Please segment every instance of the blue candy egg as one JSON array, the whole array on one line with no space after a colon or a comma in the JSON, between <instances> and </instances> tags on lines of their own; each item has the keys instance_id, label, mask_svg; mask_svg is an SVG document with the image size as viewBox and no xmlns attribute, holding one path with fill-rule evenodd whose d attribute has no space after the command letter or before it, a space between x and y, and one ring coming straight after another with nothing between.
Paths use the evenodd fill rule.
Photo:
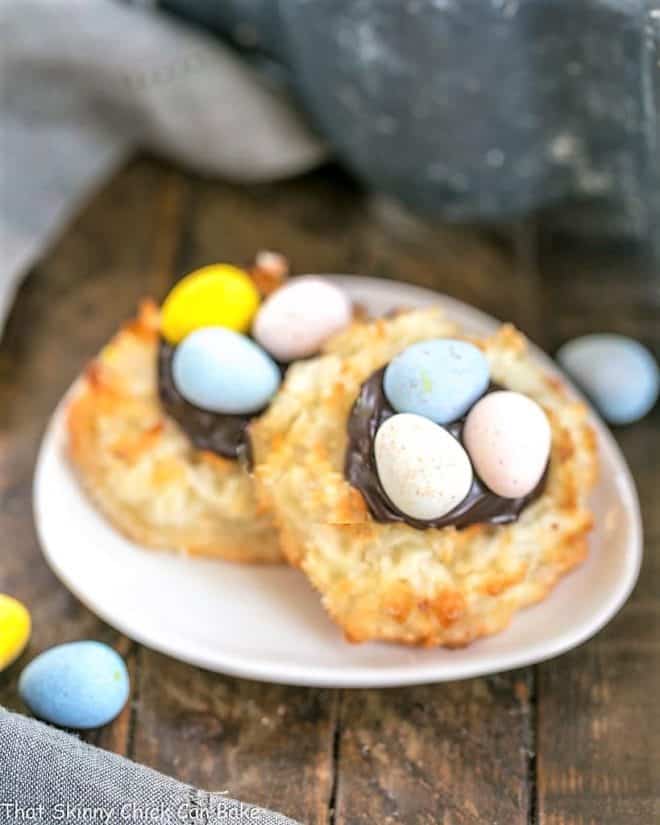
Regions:
<instances>
[{"instance_id":1,"label":"blue candy egg","mask_svg":"<svg viewBox=\"0 0 660 825\"><path fill-rule=\"evenodd\" d=\"M565 370L583 390L607 421L614 424L626 424L638 420L651 410L657 399L660 391L660 370L652 354L639 342L624 336L612 334L595 334L581 337L568 342L561 347L556 358Z\"/></svg>"},{"instance_id":2,"label":"blue candy egg","mask_svg":"<svg viewBox=\"0 0 660 825\"><path fill-rule=\"evenodd\" d=\"M56 646L36 657L22 672L19 681L19 695L35 716L62 727L81 729L95 728L106 724L116 717L126 703L129 693L129 676L123 659L110 646L94 641L81 641Z\"/></svg>"},{"instance_id":3,"label":"blue candy egg","mask_svg":"<svg viewBox=\"0 0 660 825\"><path fill-rule=\"evenodd\" d=\"M281 380L280 371L271 357L249 338L226 328L218 327L205 327L192 332L177 346L172 363L173 379L181 395L197 407L214 412L229 414L249 414L262 409L277 391Z\"/></svg>"},{"instance_id":4,"label":"blue candy egg","mask_svg":"<svg viewBox=\"0 0 660 825\"><path fill-rule=\"evenodd\" d=\"M393 408L399 413L412 413L426 417L439 424L447 424L462 417L484 393L488 387L490 378L488 361L480 350L468 342L451 339L434 339L413 344L393 359L385 370L383 384L384 391Z\"/></svg>"}]
</instances>

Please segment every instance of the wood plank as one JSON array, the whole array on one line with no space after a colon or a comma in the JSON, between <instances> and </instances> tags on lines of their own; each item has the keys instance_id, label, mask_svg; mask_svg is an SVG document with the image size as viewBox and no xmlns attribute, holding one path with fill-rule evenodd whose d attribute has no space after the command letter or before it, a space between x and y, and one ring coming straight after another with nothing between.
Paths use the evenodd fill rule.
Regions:
<instances>
[{"instance_id":1,"label":"wood plank","mask_svg":"<svg viewBox=\"0 0 660 825\"><path fill-rule=\"evenodd\" d=\"M567 339L592 332L609 331L632 336L643 341L658 353L660 348L660 263L650 246L635 246L628 243L603 241L599 244L581 245L560 235L543 233L539 240L539 264L541 272L542 295L545 323L552 331L552 340L548 343L552 351Z\"/></svg>"},{"instance_id":2,"label":"wood plank","mask_svg":"<svg viewBox=\"0 0 660 825\"><path fill-rule=\"evenodd\" d=\"M618 259L608 250L575 251L559 238L542 238L541 266L535 270L535 239L524 225L510 236L464 228L423 229L368 204L342 174L332 169L279 185L242 187L187 178L155 162L135 162L99 195L23 287L0 352L0 531L0 587L27 602L35 615L35 636L27 657L0 677L0 702L18 708L15 685L20 667L33 653L69 638L95 637L116 645L128 659L135 685L132 704L113 725L88 738L188 781L280 809L307 823L474 823L484 821L558 823L653 821L660 813L654 766L659 761L660 717L648 688L660 678L658 590L660 571L659 450L660 413L617 434L640 486L648 540L645 568L634 598L615 621L590 644L538 669L538 685L533 670L450 685L383 691L321 691L265 685L209 674L139 648L99 622L59 585L42 562L31 525L30 482L39 434L62 391L144 293L164 294L175 275L212 260L248 261L259 247L276 248L290 256L296 271L353 271L398 278L439 289L514 323L551 350L569 336L606 327L641 337L659 353L658 283L644 261L628 254ZM538 750L538 802L533 792L535 737ZM179 249L179 224L185 218L186 229Z\"/></svg>"},{"instance_id":3,"label":"wood plank","mask_svg":"<svg viewBox=\"0 0 660 825\"><path fill-rule=\"evenodd\" d=\"M660 606L656 598L660 588L660 513L656 504L660 499L660 409L656 408L644 421L614 431L633 472L639 490L646 533L645 558L636 591L617 617L588 644L538 668L538 822L543 825L618 825L623 822L652 822L660 819L660 784L657 769L660 759L660 715L655 688L660 682ZM641 338L660 356L660 294L657 274L660 268L646 250L604 245L599 248L569 246L556 238L548 238L543 245L542 267L545 317L555 347L571 336L597 331L615 331Z\"/></svg>"},{"instance_id":4,"label":"wood plank","mask_svg":"<svg viewBox=\"0 0 660 825\"><path fill-rule=\"evenodd\" d=\"M527 823L531 802L528 783L531 755L531 671L521 671L490 678L400 689L345 692L340 714L339 770L336 797L336 824L341 825L401 824L410 825L475 825L486 822Z\"/></svg>"},{"instance_id":5,"label":"wood plank","mask_svg":"<svg viewBox=\"0 0 660 825\"><path fill-rule=\"evenodd\" d=\"M538 700L539 704L538 763L539 824L545 825L619 825L623 822L656 822L660 816L660 796L657 767L660 762L660 714L655 687L660 683L660 615L657 602L636 597L608 627L586 645L539 668ZM657 541L650 551L660 551Z\"/></svg>"},{"instance_id":6,"label":"wood plank","mask_svg":"<svg viewBox=\"0 0 660 825\"><path fill-rule=\"evenodd\" d=\"M430 227L400 214L388 207L383 217L381 209L375 214L382 219L365 224L363 231L363 256L360 261L362 270L367 274L407 281L445 293L504 321L512 323L538 344L544 345L544 327L540 324L539 301L539 277L536 265L536 231L533 223L528 221L501 228L497 232L476 228L441 225Z\"/></svg>"},{"instance_id":7,"label":"wood plank","mask_svg":"<svg viewBox=\"0 0 660 825\"><path fill-rule=\"evenodd\" d=\"M59 398L84 365L126 317L133 312L140 297L160 286L162 270L171 270L172 251L164 248L161 237L177 238L177 202L181 186L176 174L159 164L143 160L131 164L100 192L30 275L19 292L0 349L0 535L0 590L19 597L32 612L34 630L29 649L14 666L0 676L0 704L22 710L15 687L21 668L30 658L52 645L82 638L94 638L114 646L126 657L130 673L134 674L138 648L99 620L85 608L57 581L41 556L32 521L32 475L40 436ZM86 734L87 739L117 752L128 751L132 709L130 703L116 721L99 732Z\"/></svg>"},{"instance_id":8,"label":"wood plank","mask_svg":"<svg viewBox=\"0 0 660 825\"><path fill-rule=\"evenodd\" d=\"M358 223L363 212L363 203L357 191L341 173L332 169L323 173L313 173L297 179L273 184L242 186L227 183L197 180L193 186L182 253L178 262L178 276L194 268L217 261L227 261L240 265L251 263L257 250L269 249L281 252L289 259L294 273L317 272L351 272L355 270Z\"/></svg>"},{"instance_id":9,"label":"wood plank","mask_svg":"<svg viewBox=\"0 0 660 825\"><path fill-rule=\"evenodd\" d=\"M333 777L332 746L336 721L336 697L333 691L289 687L249 681L209 673L144 650L138 687L140 712L136 723L133 755L136 760L190 783L214 791L225 791L229 796L277 810L310 825L325 825L329 820L329 803Z\"/></svg>"}]
</instances>

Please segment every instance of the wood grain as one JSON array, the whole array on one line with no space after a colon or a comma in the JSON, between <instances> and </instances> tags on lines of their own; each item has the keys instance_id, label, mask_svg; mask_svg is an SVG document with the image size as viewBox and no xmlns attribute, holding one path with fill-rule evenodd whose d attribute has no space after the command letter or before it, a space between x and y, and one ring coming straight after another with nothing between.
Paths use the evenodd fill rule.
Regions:
<instances>
[{"instance_id":1,"label":"wood grain","mask_svg":"<svg viewBox=\"0 0 660 825\"><path fill-rule=\"evenodd\" d=\"M140 711L136 722L133 755L135 759L189 783L278 810L305 823L327 824L334 769L332 747L336 722L336 697L332 691L288 687L235 679L202 671L145 650L137 689Z\"/></svg>"},{"instance_id":2,"label":"wood grain","mask_svg":"<svg viewBox=\"0 0 660 825\"><path fill-rule=\"evenodd\" d=\"M551 663L492 678L396 690L330 691L261 684L208 673L173 661L136 645L100 622L61 587L41 559L31 518L31 478L39 437L57 400L78 372L146 293L161 298L175 279L194 267L220 259L246 264L260 247L280 250L290 257L295 271L354 272L404 280L440 290L514 323L551 351L569 336L605 328L641 337L660 355L660 285L657 268L640 253L599 247L585 249L538 230L532 221L497 230L419 225L387 202L367 199L335 166L290 182L244 187L190 177L150 159L130 163L86 208L21 288L0 352L0 588L25 601L34 615L35 633L27 654L0 677L0 703L20 709L15 683L22 664L42 649L68 639L97 638L116 646L127 659L134 686L130 704L114 723L86 739L196 784L279 809L309 825L409 825L499 823L567 825L654 821L660 814L656 766L660 761L660 719L653 685L660 683L660 615L657 596L660 579L660 411L617 435L638 481L647 537L645 568L633 599L607 629L587 645Z\"/></svg>"},{"instance_id":3,"label":"wood grain","mask_svg":"<svg viewBox=\"0 0 660 825\"><path fill-rule=\"evenodd\" d=\"M368 825L372 823L418 825L475 825L488 822L527 823L530 806L528 773L530 757L530 673L523 671L485 679L393 690L345 692L340 714L339 769L335 804L337 824Z\"/></svg>"},{"instance_id":4,"label":"wood grain","mask_svg":"<svg viewBox=\"0 0 660 825\"><path fill-rule=\"evenodd\" d=\"M210 262L224 260L241 265L251 263L257 250L268 249L282 252L288 258L294 273L354 271L357 263L356 228L363 210L363 204L358 192L337 170L330 169L326 174L311 174L297 180L268 185L239 186L226 183L196 180L192 182L190 205L184 219L182 250L177 262L177 276Z\"/></svg>"},{"instance_id":5,"label":"wood grain","mask_svg":"<svg viewBox=\"0 0 660 825\"><path fill-rule=\"evenodd\" d=\"M660 407L642 422L614 431L634 474L639 491L646 534L644 559L640 580L630 601L608 626L586 645L538 668L538 822L542 825L619 825L624 822L652 822L660 820L660 708L657 701L657 687L660 683L660 532ZM571 336L601 331L619 332L641 338L660 358L660 278L649 251L611 245L577 248L552 237L542 239L540 263L544 287L544 310L553 347Z\"/></svg>"},{"instance_id":6,"label":"wood grain","mask_svg":"<svg viewBox=\"0 0 660 825\"><path fill-rule=\"evenodd\" d=\"M160 251L160 236L170 230L167 220L176 175L157 164L143 162L132 164L95 198L22 286L0 346L0 566L0 591L11 593L24 602L32 612L34 629L28 650L14 666L0 676L0 704L22 710L15 686L21 667L33 656L54 644L91 637L112 644L127 657L130 672L135 673L136 647L97 619L58 583L41 556L32 520L32 475L40 436L58 400L81 369L125 318L129 317L141 297L154 289L151 278L155 266L171 268ZM112 726L87 735L88 739L118 752L127 752L132 713L130 704Z\"/></svg>"}]
</instances>

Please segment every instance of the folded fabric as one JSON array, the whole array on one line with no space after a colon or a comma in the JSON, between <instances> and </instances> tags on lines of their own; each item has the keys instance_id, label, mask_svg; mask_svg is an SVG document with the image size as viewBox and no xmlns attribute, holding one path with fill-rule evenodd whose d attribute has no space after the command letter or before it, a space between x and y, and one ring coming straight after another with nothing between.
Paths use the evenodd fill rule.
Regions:
<instances>
[{"instance_id":1,"label":"folded fabric","mask_svg":"<svg viewBox=\"0 0 660 825\"><path fill-rule=\"evenodd\" d=\"M267 181L310 170L326 156L325 148L281 89L271 84L236 55L231 48L168 15L104 0L0 0L0 74L3 92L0 103L0 329L19 279L76 211L82 199L108 177L130 152L140 145L184 163L195 170L233 180Z\"/></svg>"},{"instance_id":2,"label":"folded fabric","mask_svg":"<svg viewBox=\"0 0 660 825\"><path fill-rule=\"evenodd\" d=\"M503 221L544 207L544 219L580 235L645 237L657 229L660 216L660 166L658 162L660 15L657 0L410 0L399 2L376 0L286 0L159 0L162 5L248 50L268 54L288 70L291 84L331 146L368 186L395 198L426 218Z\"/></svg>"},{"instance_id":3,"label":"folded fabric","mask_svg":"<svg viewBox=\"0 0 660 825\"><path fill-rule=\"evenodd\" d=\"M299 825L295 821L277 813L230 798L223 793L206 792L179 782L129 760L86 744L73 736L26 717L9 712L0 707L0 823L9 823L30 821L50 824L58 821L96 823L100 825L153 822L159 825L187 825L201 822L211 825L225 823L259 825Z\"/></svg>"},{"instance_id":4,"label":"folded fabric","mask_svg":"<svg viewBox=\"0 0 660 825\"><path fill-rule=\"evenodd\" d=\"M269 181L311 169L327 155L326 146L308 125L312 122L339 158L369 187L428 219L503 221L542 209L544 218L576 235L659 236L660 170L658 147L660 17L655 0L462 0L415 0L398 3L369 0L332 2L249 0L0 0L0 164L0 329L17 281L89 194L139 145L203 172L234 180Z\"/></svg>"}]
</instances>

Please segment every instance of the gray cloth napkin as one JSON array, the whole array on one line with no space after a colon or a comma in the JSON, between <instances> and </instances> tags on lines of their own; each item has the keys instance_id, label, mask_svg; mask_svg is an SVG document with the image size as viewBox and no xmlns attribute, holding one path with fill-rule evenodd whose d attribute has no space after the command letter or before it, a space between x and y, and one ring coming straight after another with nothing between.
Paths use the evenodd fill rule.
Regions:
<instances>
[{"instance_id":1,"label":"gray cloth napkin","mask_svg":"<svg viewBox=\"0 0 660 825\"><path fill-rule=\"evenodd\" d=\"M0 708L0 823L42 822L46 825L58 822L84 822L93 825L123 825L148 822L157 825L223 825L299 825L293 820L271 811L235 800L222 793L209 793L184 784L116 755L85 744L75 737L36 721Z\"/></svg>"},{"instance_id":2,"label":"gray cloth napkin","mask_svg":"<svg viewBox=\"0 0 660 825\"><path fill-rule=\"evenodd\" d=\"M146 147L202 172L242 181L267 181L306 171L321 162L326 152L282 89L271 84L232 51L212 37L178 22L165 14L108 0L0 0L0 332L19 280L94 189L138 146Z\"/></svg>"}]
</instances>

